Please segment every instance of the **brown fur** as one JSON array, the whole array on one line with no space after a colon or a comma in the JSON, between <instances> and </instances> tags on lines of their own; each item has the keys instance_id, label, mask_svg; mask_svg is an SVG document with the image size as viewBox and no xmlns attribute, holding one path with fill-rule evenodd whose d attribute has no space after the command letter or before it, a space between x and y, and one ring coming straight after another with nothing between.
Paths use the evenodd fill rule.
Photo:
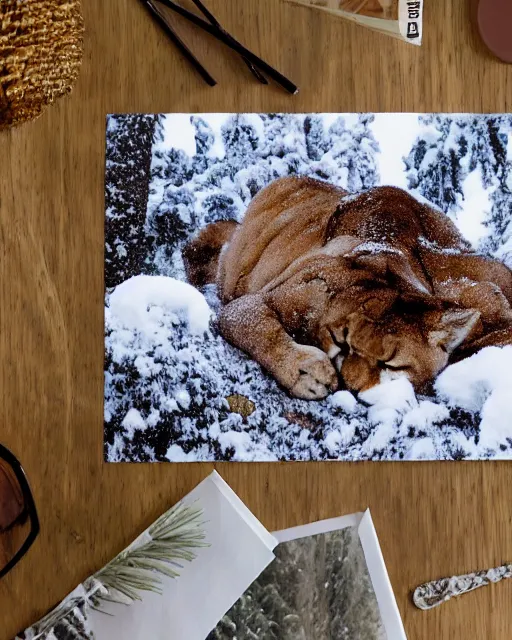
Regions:
<instances>
[{"instance_id":1,"label":"brown fur","mask_svg":"<svg viewBox=\"0 0 512 640\"><path fill-rule=\"evenodd\" d=\"M219 257L223 248L230 240L238 225L235 221L220 221L209 225L200 231L198 236L186 245L183 251L183 257L188 281L196 287L200 287L206 284L215 282L217 275Z\"/></svg>"},{"instance_id":2,"label":"brown fur","mask_svg":"<svg viewBox=\"0 0 512 640\"><path fill-rule=\"evenodd\" d=\"M512 333L512 272L502 263L473 253L450 220L443 214L413 198L408 192L392 187L379 187L353 197L338 187L307 178L281 178L260 192L251 203L242 224L217 223L204 229L185 249L184 256L190 281L195 285L216 282L224 306L219 319L221 331L225 338L252 356L295 396L308 399L320 399L338 388L339 378L352 390L363 391L386 379L406 375L418 390L428 385L458 352L472 353L471 345L509 343Z\"/></svg>"}]
</instances>

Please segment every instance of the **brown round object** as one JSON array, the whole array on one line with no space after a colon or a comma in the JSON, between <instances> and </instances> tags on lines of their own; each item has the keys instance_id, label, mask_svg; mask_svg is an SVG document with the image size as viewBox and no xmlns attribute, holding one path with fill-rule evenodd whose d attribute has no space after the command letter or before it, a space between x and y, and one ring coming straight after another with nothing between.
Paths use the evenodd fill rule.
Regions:
<instances>
[{"instance_id":1,"label":"brown round object","mask_svg":"<svg viewBox=\"0 0 512 640\"><path fill-rule=\"evenodd\" d=\"M47 105L51 104L54 100L70 91L78 75L83 53L83 20L79 0L0 0L0 130L39 116Z\"/></svg>"},{"instance_id":2,"label":"brown round object","mask_svg":"<svg viewBox=\"0 0 512 640\"><path fill-rule=\"evenodd\" d=\"M478 24L481 35L485 43L492 52L498 57L506 62L512 63L512 0L481 0L478 9Z\"/></svg>"}]
</instances>

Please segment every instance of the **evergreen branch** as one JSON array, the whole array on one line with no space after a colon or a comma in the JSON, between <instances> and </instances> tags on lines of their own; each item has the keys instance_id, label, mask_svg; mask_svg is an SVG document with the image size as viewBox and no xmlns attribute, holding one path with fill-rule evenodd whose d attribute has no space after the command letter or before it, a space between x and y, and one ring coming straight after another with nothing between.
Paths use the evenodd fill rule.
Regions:
<instances>
[{"instance_id":1,"label":"evergreen branch","mask_svg":"<svg viewBox=\"0 0 512 640\"><path fill-rule=\"evenodd\" d=\"M96 608L103 602L112 602L122 604L128 604L141 599L141 592L147 591L161 594L161 576L177 578L183 561L190 562L196 557L194 550L206 546L204 533L201 527L201 509L180 503L163 515L139 538L131 546L124 550L93 577L105 587L105 592L96 593Z\"/></svg>"}]
</instances>

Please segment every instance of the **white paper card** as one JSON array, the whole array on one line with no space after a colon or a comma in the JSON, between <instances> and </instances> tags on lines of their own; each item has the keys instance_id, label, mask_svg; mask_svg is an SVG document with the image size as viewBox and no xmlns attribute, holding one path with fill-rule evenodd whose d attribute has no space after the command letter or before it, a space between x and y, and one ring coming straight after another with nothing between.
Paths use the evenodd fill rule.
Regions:
<instances>
[{"instance_id":1,"label":"white paper card","mask_svg":"<svg viewBox=\"0 0 512 640\"><path fill-rule=\"evenodd\" d=\"M203 640L233 604L274 558L273 550L277 542L215 471L183 499L184 504L198 503L203 510L203 517L206 540L211 546L197 550L197 558L190 563L184 563L179 578L175 580L164 578L163 595L151 593L145 594L142 602L136 602L130 606L112 605L106 610L116 614L111 616L96 612L90 613L91 625L97 640L111 640L116 637L125 640L143 640L147 638L177 640Z\"/></svg>"}]
</instances>

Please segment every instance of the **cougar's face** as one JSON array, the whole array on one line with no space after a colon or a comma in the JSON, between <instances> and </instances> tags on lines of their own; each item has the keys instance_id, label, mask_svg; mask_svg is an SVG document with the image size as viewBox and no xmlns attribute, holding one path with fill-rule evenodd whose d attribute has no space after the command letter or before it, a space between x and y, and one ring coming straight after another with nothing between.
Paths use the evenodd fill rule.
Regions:
<instances>
[{"instance_id":1,"label":"cougar's face","mask_svg":"<svg viewBox=\"0 0 512 640\"><path fill-rule=\"evenodd\" d=\"M447 366L450 353L466 339L477 322L480 314L472 310L453 309L449 311L429 311L408 315L400 315L393 310L385 312L379 319L371 318L360 312L352 313L337 325L328 327L332 342L327 352L347 388L355 392L362 392L384 382L405 376L419 392Z\"/></svg>"}]
</instances>

